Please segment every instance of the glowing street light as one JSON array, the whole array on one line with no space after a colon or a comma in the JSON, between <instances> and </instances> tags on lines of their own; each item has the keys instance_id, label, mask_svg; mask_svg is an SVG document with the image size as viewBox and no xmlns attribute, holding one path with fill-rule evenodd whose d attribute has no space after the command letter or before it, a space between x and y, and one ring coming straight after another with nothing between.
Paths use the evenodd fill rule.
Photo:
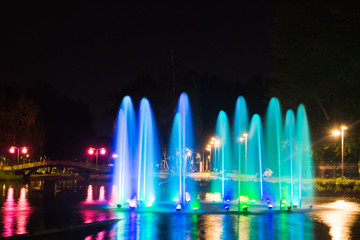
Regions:
<instances>
[{"instance_id":1,"label":"glowing street light","mask_svg":"<svg viewBox=\"0 0 360 240\"><path fill-rule=\"evenodd\" d=\"M91 155L95 155L96 159L96 168L98 165L98 157L99 153L101 155L106 155L106 149L104 148L89 148L88 150L88 154Z\"/></svg>"},{"instance_id":2,"label":"glowing street light","mask_svg":"<svg viewBox=\"0 0 360 240\"><path fill-rule=\"evenodd\" d=\"M11 146L9 149L9 153L11 154L15 154L16 151L17 153L17 165L19 165L19 156L20 152L23 154L28 154L28 147L22 147L18 148L20 147Z\"/></svg>"},{"instance_id":3,"label":"glowing street light","mask_svg":"<svg viewBox=\"0 0 360 240\"><path fill-rule=\"evenodd\" d=\"M344 130L348 129L347 128L346 126L341 126L341 131L337 130L337 129L333 131L333 135L335 136L339 136L341 133L341 148L342 154L341 152L342 166L342 179L344 176Z\"/></svg>"}]
</instances>

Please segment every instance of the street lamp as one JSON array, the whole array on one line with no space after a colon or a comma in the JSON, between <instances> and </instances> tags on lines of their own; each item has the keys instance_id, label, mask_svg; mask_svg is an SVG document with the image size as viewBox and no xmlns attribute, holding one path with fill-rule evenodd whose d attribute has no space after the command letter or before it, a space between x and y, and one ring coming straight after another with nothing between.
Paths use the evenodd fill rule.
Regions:
<instances>
[{"instance_id":1,"label":"street lamp","mask_svg":"<svg viewBox=\"0 0 360 240\"><path fill-rule=\"evenodd\" d=\"M211 168L210 162L211 160L211 145L210 144L208 145L207 146L206 150L209 151L209 159L208 163L206 167L206 170L209 170L210 172Z\"/></svg>"},{"instance_id":2,"label":"street lamp","mask_svg":"<svg viewBox=\"0 0 360 240\"><path fill-rule=\"evenodd\" d=\"M215 153L214 153L216 161L216 164L219 165L220 154L219 145L220 147L220 142L219 140L215 140L214 146L215 148ZM222 168L223 170L223 165Z\"/></svg>"},{"instance_id":3,"label":"street lamp","mask_svg":"<svg viewBox=\"0 0 360 240\"><path fill-rule=\"evenodd\" d=\"M88 150L88 154L91 155L95 155L96 159L96 168L98 165L98 158L99 154L101 155L105 155L106 153L106 149L104 148L89 148Z\"/></svg>"},{"instance_id":4,"label":"street lamp","mask_svg":"<svg viewBox=\"0 0 360 240\"><path fill-rule=\"evenodd\" d=\"M15 154L16 151L17 153L17 165L19 165L19 156L20 152L23 154L27 154L28 152L28 147L22 147L18 148L20 147L11 146L9 150L9 151L11 154Z\"/></svg>"},{"instance_id":5,"label":"street lamp","mask_svg":"<svg viewBox=\"0 0 360 240\"><path fill-rule=\"evenodd\" d=\"M335 136L339 136L341 133L341 148L342 154L341 152L342 166L342 178L344 178L344 130L348 129L347 128L346 126L341 126L341 131L337 130L337 129L333 131L333 135Z\"/></svg>"}]
</instances>

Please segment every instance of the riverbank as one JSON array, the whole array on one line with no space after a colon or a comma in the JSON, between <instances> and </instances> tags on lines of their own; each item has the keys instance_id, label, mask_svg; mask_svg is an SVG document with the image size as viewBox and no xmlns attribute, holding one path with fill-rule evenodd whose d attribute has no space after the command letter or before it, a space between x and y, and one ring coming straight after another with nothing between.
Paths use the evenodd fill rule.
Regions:
<instances>
[{"instance_id":1,"label":"riverbank","mask_svg":"<svg viewBox=\"0 0 360 240\"><path fill-rule=\"evenodd\" d=\"M359 197L360 195L360 180L355 179L339 178L335 179L315 178L314 181L314 189L316 193L323 195L330 195L332 196L343 195Z\"/></svg>"},{"instance_id":2,"label":"riverbank","mask_svg":"<svg viewBox=\"0 0 360 240\"><path fill-rule=\"evenodd\" d=\"M314 178L314 187L315 193L322 195L358 195L360 198L360 180L356 179L339 178L335 179L321 178ZM31 176L31 180L49 180L47 179L56 180L79 180L80 178L83 180L81 176L78 176L63 174L56 175L52 174L46 174L36 175L36 174ZM17 180L23 180L22 175L17 175L8 172L0 171L0 181ZM210 173L196 173L198 174L193 174L189 177L193 178L198 181L210 181L212 177ZM86 180L97 181L110 181L112 176L107 174L105 175L92 175Z\"/></svg>"},{"instance_id":3,"label":"riverbank","mask_svg":"<svg viewBox=\"0 0 360 240\"><path fill-rule=\"evenodd\" d=\"M12 173L1 171L0 172L0 181L15 180L19 180L23 179L21 175L16 175Z\"/></svg>"}]
</instances>

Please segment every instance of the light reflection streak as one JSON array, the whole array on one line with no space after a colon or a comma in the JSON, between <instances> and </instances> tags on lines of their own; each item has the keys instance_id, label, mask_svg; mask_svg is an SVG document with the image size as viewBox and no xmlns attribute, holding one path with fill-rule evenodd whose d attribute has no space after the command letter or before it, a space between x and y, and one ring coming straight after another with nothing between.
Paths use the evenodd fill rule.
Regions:
<instances>
[{"instance_id":1,"label":"light reflection streak","mask_svg":"<svg viewBox=\"0 0 360 240\"><path fill-rule=\"evenodd\" d=\"M204 238L206 239L213 240L222 239L223 223L223 217L225 216L220 215L216 215L211 214L207 215L204 215L204 230L205 230L204 234Z\"/></svg>"},{"instance_id":2,"label":"light reflection streak","mask_svg":"<svg viewBox=\"0 0 360 240\"><path fill-rule=\"evenodd\" d=\"M105 239L105 235L106 231L100 231L102 232L98 232L96 238L96 240L104 240Z\"/></svg>"},{"instance_id":3,"label":"light reflection streak","mask_svg":"<svg viewBox=\"0 0 360 240\"><path fill-rule=\"evenodd\" d=\"M16 234L23 234L27 233L26 227L27 227L29 217L31 213L31 209L29 206L28 201L26 197L26 189L24 186L20 191L20 196L18 201L16 215L17 229Z\"/></svg>"},{"instance_id":4,"label":"light reflection streak","mask_svg":"<svg viewBox=\"0 0 360 240\"><path fill-rule=\"evenodd\" d=\"M102 202L105 201L105 187L103 186L101 186L99 192L99 197L98 201Z\"/></svg>"},{"instance_id":5,"label":"light reflection streak","mask_svg":"<svg viewBox=\"0 0 360 240\"><path fill-rule=\"evenodd\" d=\"M16 211L15 206L16 208L16 204L14 200L14 191L12 187L11 186L8 188L8 192L6 200L4 203L3 210L3 217L4 231L2 235L4 237L6 237L14 235L14 226Z\"/></svg>"},{"instance_id":6,"label":"light reflection streak","mask_svg":"<svg viewBox=\"0 0 360 240\"><path fill-rule=\"evenodd\" d=\"M238 239L247 240L251 239L250 238L250 217L248 216L244 216L238 215L238 224L237 228L238 232Z\"/></svg>"},{"instance_id":7,"label":"light reflection streak","mask_svg":"<svg viewBox=\"0 0 360 240\"><path fill-rule=\"evenodd\" d=\"M20 196L18 200L17 205L14 198L14 190L11 185L8 189L7 197L2 208L3 222L4 226L4 230L2 236L5 237L13 236L15 233L15 220L16 222L16 234L23 234L27 233L27 226L32 209L31 208L26 197L27 192L25 187L22 187L20 191Z\"/></svg>"},{"instance_id":8,"label":"light reflection streak","mask_svg":"<svg viewBox=\"0 0 360 240\"><path fill-rule=\"evenodd\" d=\"M93 189L92 185L89 185L87 191L87 197L85 201L87 204L88 202L88 204L93 202Z\"/></svg>"},{"instance_id":9,"label":"light reflection streak","mask_svg":"<svg viewBox=\"0 0 360 240\"><path fill-rule=\"evenodd\" d=\"M357 214L358 214L360 210L360 204L352 202L347 202L340 200L333 203L320 205L325 209L322 211L314 211L313 214L316 218L330 227L330 234L334 240L349 239L351 232L351 228L355 222L357 218Z\"/></svg>"}]
</instances>

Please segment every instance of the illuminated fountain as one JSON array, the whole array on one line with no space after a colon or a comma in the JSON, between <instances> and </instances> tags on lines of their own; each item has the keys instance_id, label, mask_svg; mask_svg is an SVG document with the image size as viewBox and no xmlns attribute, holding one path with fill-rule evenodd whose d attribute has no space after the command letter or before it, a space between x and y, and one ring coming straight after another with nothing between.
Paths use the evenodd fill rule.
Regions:
<instances>
[{"instance_id":1,"label":"illuminated fountain","mask_svg":"<svg viewBox=\"0 0 360 240\"><path fill-rule=\"evenodd\" d=\"M191 201L191 208L197 208L197 193L195 184L191 180L187 178L188 168L189 163L188 159L194 149L193 127L192 120L191 109L189 99L186 93L182 93L179 99L173 123L169 147L170 166L171 172L168 187L172 189L170 193L170 199L176 202L176 210L183 210L187 203Z\"/></svg>"},{"instance_id":2,"label":"illuminated fountain","mask_svg":"<svg viewBox=\"0 0 360 240\"><path fill-rule=\"evenodd\" d=\"M155 189L154 164L158 157L158 139L149 101L145 98L141 100L138 117L136 120L133 104L130 97L126 96L123 100L118 115L115 136L115 152L116 156L113 180L113 188L111 200L111 204L119 206L128 206L131 208L137 208L140 203L150 207L155 199Z\"/></svg>"},{"instance_id":3,"label":"illuminated fountain","mask_svg":"<svg viewBox=\"0 0 360 240\"><path fill-rule=\"evenodd\" d=\"M240 162L238 172L240 172L238 187L238 192L240 192L239 205L247 209L248 204L266 204L270 210L275 206L286 209L292 209L302 205L304 198L307 204L311 204L313 195L313 171L309 130L305 109L303 105L299 106L296 116L291 109L286 112L284 126L282 122L280 104L277 98L272 98L269 104L264 126L265 131L263 132L261 120L259 115L255 114L252 118L248 132L237 125L243 126L248 117L243 113L235 112L235 124L234 137L246 134L247 147L246 154L242 154L242 149L237 138L234 142L234 146L239 145L238 150L235 151ZM236 111L244 111L239 108L237 103ZM240 115L244 116L245 120L241 120Z\"/></svg>"},{"instance_id":4,"label":"illuminated fountain","mask_svg":"<svg viewBox=\"0 0 360 240\"><path fill-rule=\"evenodd\" d=\"M263 134L261 120L259 115L255 114L252 118L250 124L249 133L248 131L247 155L245 160L247 163L242 165L247 167L244 171L240 171L245 173L241 179L241 186L240 193L241 191L239 206L241 209L247 209L248 205L257 202L261 202L261 199L263 199L263 175L261 174L263 171L262 164L263 166L264 155Z\"/></svg>"},{"instance_id":5,"label":"illuminated fountain","mask_svg":"<svg viewBox=\"0 0 360 240\"><path fill-rule=\"evenodd\" d=\"M216 130L216 137L217 141L218 141L213 160L214 159L213 168L218 174L218 179L212 181L212 189L211 187L213 193L220 193L221 199L224 201L231 201L234 197L234 189L235 189L233 173L234 168L234 164L232 156L231 143L231 139L228 120L226 113L224 111L220 111L217 121Z\"/></svg>"},{"instance_id":6,"label":"illuminated fountain","mask_svg":"<svg viewBox=\"0 0 360 240\"><path fill-rule=\"evenodd\" d=\"M246 102L244 98L240 96L236 102L234 122L234 145L233 150L234 148L234 154L233 156L235 160L235 165L237 165L238 177L238 181L237 198L240 198L241 192L241 183L245 181L244 176L248 173L244 170L247 169L247 148L248 126L248 114L247 109ZM246 147L242 143L245 141Z\"/></svg>"},{"instance_id":7,"label":"illuminated fountain","mask_svg":"<svg viewBox=\"0 0 360 240\"><path fill-rule=\"evenodd\" d=\"M250 208L272 209L273 208L290 210L299 207L304 203L311 204L313 193L313 172L311 153L311 147L308 122L304 106L300 104L295 115L291 109L287 111L283 120L279 100L273 97L270 101L264 122L257 113L252 116L250 123L246 103L244 97L238 97L235 109L233 131L231 132L227 115L224 111L220 111L217 119L215 139L211 162L212 172L209 176L211 189L208 195L212 197L213 205L217 207L216 201L225 204L225 210L246 211ZM198 189L199 183L189 176L194 159L192 157L195 152L194 133L190 103L186 93L182 93L179 98L173 121L169 145L166 157L169 161L169 171L165 173L156 172L154 165L160 160L158 138L154 120L149 101L145 98L141 100L137 117L130 96L124 97L119 112L116 128L116 137L115 150L116 156L111 204L133 208L150 207L154 204L177 210L197 210L203 206Z\"/></svg>"},{"instance_id":8,"label":"illuminated fountain","mask_svg":"<svg viewBox=\"0 0 360 240\"><path fill-rule=\"evenodd\" d=\"M282 157L281 144L283 143L282 138L282 120L281 115L280 104L277 98L272 98L269 104L266 116L265 127L264 142L265 150L265 157L262 162L263 164L263 170L262 175L266 171L268 171L263 180L263 197L266 198L266 201L272 204L280 203L283 197L282 194L282 178L281 171L282 163L281 165ZM270 172L272 174L269 176Z\"/></svg>"}]
</instances>

